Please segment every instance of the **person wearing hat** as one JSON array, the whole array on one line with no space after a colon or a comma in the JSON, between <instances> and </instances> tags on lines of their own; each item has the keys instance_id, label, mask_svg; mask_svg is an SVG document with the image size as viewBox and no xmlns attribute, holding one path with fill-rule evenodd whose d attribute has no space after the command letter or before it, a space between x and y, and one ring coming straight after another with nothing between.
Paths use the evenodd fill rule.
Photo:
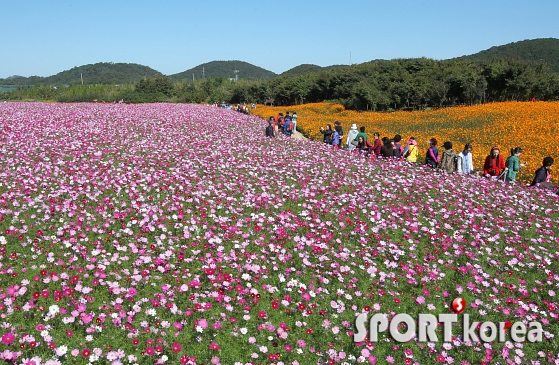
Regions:
<instances>
[{"instance_id":1,"label":"person wearing hat","mask_svg":"<svg viewBox=\"0 0 559 365\"><path fill-rule=\"evenodd\" d=\"M351 143L357 136L358 134L358 129L356 124L354 122L351 127L348 133L347 138L346 144L349 151L352 151L356 146Z\"/></svg>"},{"instance_id":2,"label":"person wearing hat","mask_svg":"<svg viewBox=\"0 0 559 365\"><path fill-rule=\"evenodd\" d=\"M407 141L407 145L405 148L403 152L403 157L407 160L405 161L413 163L417 162L417 159L419 155L417 144L417 142L414 137L409 137L411 138Z\"/></svg>"},{"instance_id":3,"label":"person wearing hat","mask_svg":"<svg viewBox=\"0 0 559 365\"><path fill-rule=\"evenodd\" d=\"M505 162L502 155L500 155L500 151L498 147L494 146L491 150L489 155L486 157L483 170L483 175L493 177L498 177L502 172L502 171L506 169Z\"/></svg>"},{"instance_id":4,"label":"person wearing hat","mask_svg":"<svg viewBox=\"0 0 559 365\"><path fill-rule=\"evenodd\" d=\"M505 177L505 181L514 183L516 180L516 176L517 172L521 170L524 166L528 163L526 162L521 165L519 157L523 151L521 147L517 147L512 149L511 150L511 156L508 157L505 163L506 168L508 169Z\"/></svg>"}]
</instances>

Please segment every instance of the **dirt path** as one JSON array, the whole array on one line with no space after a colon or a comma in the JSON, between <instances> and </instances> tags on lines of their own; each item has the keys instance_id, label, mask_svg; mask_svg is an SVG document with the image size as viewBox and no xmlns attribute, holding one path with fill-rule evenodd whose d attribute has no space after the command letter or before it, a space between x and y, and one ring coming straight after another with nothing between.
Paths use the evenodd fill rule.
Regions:
<instances>
[{"instance_id":1,"label":"dirt path","mask_svg":"<svg viewBox=\"0 0 559 365\"><path fill-rule=\"evenodd\" d=\"M291 137L291 138L300 139L305 139L305 137L299 132L294 132Z\"/></svg>"}]
</instances>

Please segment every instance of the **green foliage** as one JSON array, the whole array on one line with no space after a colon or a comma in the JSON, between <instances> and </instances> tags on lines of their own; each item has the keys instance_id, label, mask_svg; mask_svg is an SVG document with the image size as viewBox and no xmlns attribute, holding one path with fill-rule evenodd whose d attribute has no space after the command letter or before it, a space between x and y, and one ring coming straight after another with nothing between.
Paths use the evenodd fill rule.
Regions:
<instances>
[{"instance_id":1,"label":"green foliage","mask_svg":"<svg viewBox=\"0 0 559 365\"><path fill-rule=\"evenodd\" d=\"M81 85L83 80L83 84L89 85L102 84L121 84L134 82L146 77L162 76L161 73L146 66L136 64L122 63L96 63L73 68L48 77L37 77L39 76L9 78L0 81L0 83L8 85L55 85L59 86L66 85Z\"/></svg>"},{"instance_id":2,"label":"green foliage","mask_svg":"<svg viewBox=\"0 0 559 365\"><path fill-rule=\"evenodd\" d=\"M275 77L275 73L242 61L212 61L214 62L205 63L188 70L168 76L175 81L189 81L207 78L215 78L219 77L227 79L234 79L236 75L240 78L246 80L250 80L269 79ZM236 69L238 73L234 74Z\"/></svg>"},{"instance_id":3,"label":"green foliage","mask_svg":"<svg viewBox=\"0 0 559 365\"><path fill-rule=\"evenodd\" d=\"M337 65L326 68L314 65L300 65L278 76L268 71L242 61L217 61L204 64L190 70L167 77L145 66L126 64L98 64L79 67L48 78L10 78L9 82L28 83L33 82L37 87L19 90L3 95L5 99L22 100L89 101L95 99L109 101L122 99L132 102L155 102L159 101L197 103L271 103L275 105L292 105L329 100L339 100L347 109L384 111L399 110L413 110L458 105L512 100L525 101L534 97L539 100L559 100L559 74L554 72L553 64L548 65L543 58L531 61L537 55L554 55L554 49L559 47L559 40L546 39L520 42L485 51L492 57L469 57L440 61L425 58L385 60L376 60L358 65L348 66ZM120 88L114 85L106 88L92 88L74 86L53 88L44 84L45 80L65 80L68 85L74 85L83 71L84 79L91 77L100 82L127 75L130 87ZM234 70L238 70L240 79L232 81L235 76Z\"/></svg>"},{"instance_id":4,"label":"green foliage","mask_svg":"<svg viewBox=\"0 0 559 365\"><path fill-rule=\"evenodd\" d=\"M163 76L158 76L151 79L144 78L137 83L135 88L138 93L145 94L161 94L168 97L173 96L175 89L173 82L167 77Z\"/></svg>"},{"instance_id":5,"label":"green foliage","mask_svg":"<svg viewBox=\"0 0 559 365\"><path fill-rule=\"evenodd\" d=\"M472 55L464 56L457 58L460 60L466 60L480 63L485 62L489 62L497 60L521 60L547 64L553 72L559 72L559 39L551 38L544 38L540 39L526 40L503 45L492 47L488 49Z\"/></svg>"}]
</instances>

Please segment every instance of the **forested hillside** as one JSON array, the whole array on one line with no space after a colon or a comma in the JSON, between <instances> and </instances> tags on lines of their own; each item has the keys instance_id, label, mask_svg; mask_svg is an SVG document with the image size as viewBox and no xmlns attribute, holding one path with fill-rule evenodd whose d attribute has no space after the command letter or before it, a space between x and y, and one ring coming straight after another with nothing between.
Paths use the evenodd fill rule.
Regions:
<instances>
[{"instance_id":1,"label":"forested hillside","mask_svg":"<svg viewBox=\"0 0 559 365\"><path fill-rule=\"evenodd\" d=\"M177 81L207 78L215 78L220 77L228 79L234 79L235 77L247 80L269 79L276 76L276 74L272 72L246 62L240 61L212 61L214 62L205 63L180 73L170 75L171 80Z\"/></svg>"},{"instance_id":2,"label":"forested hillside","mask_svg":"<svg viewBox=\"0 0 559 365\"><path fill-rule=\"evenodd\" d=\"M125 63L96 63L75 67L69 70L63 71L55 75L47 77L32 76L30 77L12 77L2 80L0 78L0 84L9 85L74 85L85 84L123 84L137 81L147 77L148 78L162 75L161 73L149 67L137 64Z\"/></svg>"},{"instance_id":3,"label":"forested hillside","mask_svg":"<svg viewBox=\"0 0 559 365\"><path fill-rule=\"evenodd\" d=\"M559 72L559 39L551 38L545 38L543 39L537 39L521 41L499 46L495 46L475 54L466 56L459 57L460 60L470 60L476 62L486 62L498 59L504 59L523 60L546 63L552 71Z\"/></svg>"}]
</instances>

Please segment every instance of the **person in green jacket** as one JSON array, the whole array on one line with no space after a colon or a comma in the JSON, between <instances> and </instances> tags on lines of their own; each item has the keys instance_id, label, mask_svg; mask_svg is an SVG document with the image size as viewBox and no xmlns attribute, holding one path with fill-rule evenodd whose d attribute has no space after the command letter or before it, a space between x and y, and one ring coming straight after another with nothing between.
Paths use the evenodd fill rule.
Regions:
<instances>
[{"instance_id":1,"label":"person in green jacket","mask_svg":"<svg viewBox=\"0 0 559 365\"><path fill-rule=\"evenodd\" d=\"M360 131L356 136L353 141L358 141L359 136L360 137L363 137L364 141L367 141L367 134L365 132L365 126L361 126L360 129Z\"/></svg>"},{"instance_id":2,"label":"person in green jacket","mask_svg":"<svg viewBox=\"0 0 559 365\"><path fill-rule=\"evenodd\" d=\"M512 149L511 150L511 156L508 157L505 163L506 168L505 177L505 182L515 182L517 173L519 171L528 163L526 161L521 165L519 157L522 152L522 148L517 147Z\"/></svg>"}]
</instances>

